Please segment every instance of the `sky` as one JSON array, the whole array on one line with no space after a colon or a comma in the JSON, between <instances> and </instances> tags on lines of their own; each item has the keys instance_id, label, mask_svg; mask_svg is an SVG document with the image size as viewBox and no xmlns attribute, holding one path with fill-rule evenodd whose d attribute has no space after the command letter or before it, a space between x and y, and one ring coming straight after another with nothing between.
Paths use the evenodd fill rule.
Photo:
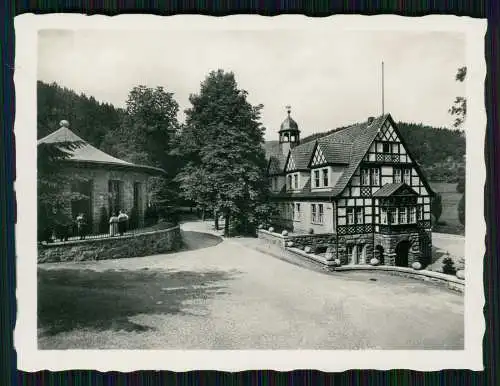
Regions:
<instances>
[{"instance_id":1,"label":"sky","mask_svg":"<svg viewBox=\"0 0 500 386\"><path fill-rule=\"evenodd\" d=\"M465 36L455 32L373 31L323 31L290 29L286 30L190 31L62 30L44 30L39 32L38 51L38 80L52 82L123 108L129 92L134 86L143 85L150 87L162 86L173 94L180 107L179 120L184 121L184 110L190 106L188 95L199 92L200 84L209 72L220 68L234 73L239 87L247 91L250 104L264 104L261 121L266 130L265 140L276 139L280 124L286 116L285 106L290 105L293 117L299 125L302 137L365 120L370 116L379 116L382 112L382 79L381 62L384 61L384 109L397 121L422 123L438 127L451 127L453 120L448 111L456 96L465 95L465 84L455 81L456 69L465 65Z\"/></svg>"}]
</instances>

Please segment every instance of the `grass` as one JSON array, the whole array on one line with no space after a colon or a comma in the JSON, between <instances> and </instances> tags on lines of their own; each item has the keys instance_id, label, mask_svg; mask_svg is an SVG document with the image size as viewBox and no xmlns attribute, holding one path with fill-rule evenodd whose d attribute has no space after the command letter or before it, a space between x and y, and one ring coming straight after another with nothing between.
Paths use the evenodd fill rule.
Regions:
<instances>
[{"instance_id":1,"label":"grass","mask_svg":"<svg viewBox=\"0 0 500 386\"><path fill-rule=\"evenodd\" d=\"M441 224L436 224L434 228L434 232L456 234L461 235L465 234L464 226L458 221L458 204L462 196L460 193L456 192L456 183L430 182L431 187L436 193L440 193L442 197L442 202L443 208L441 216L438 221L443 223Z\"/></svg>"}]
</instances>

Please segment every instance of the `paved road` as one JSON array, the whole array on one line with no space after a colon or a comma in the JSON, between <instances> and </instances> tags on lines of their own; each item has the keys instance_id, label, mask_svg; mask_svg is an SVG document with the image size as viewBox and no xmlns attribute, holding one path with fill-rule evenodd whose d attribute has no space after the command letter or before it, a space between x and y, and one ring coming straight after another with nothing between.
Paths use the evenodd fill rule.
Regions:
<instances>
[{"instance_id":1,"label":"paved road","mask_svg":"<svg viewBox=\"0 0 500 386\"><path fill-rule=\"evenodd\" d=\"M212 235L197 233L205 228L203 223L186 223L183 227L189 248L181 252L150 257L82 263L49 264L41 265L39 271L39 348L45 349L97 348L114 349L418 349L463 349L463 295L422 282L389 275L359 272L327 274L296 266L246 247L238 239L221 241Z\"/></svg>"}]
</instances>

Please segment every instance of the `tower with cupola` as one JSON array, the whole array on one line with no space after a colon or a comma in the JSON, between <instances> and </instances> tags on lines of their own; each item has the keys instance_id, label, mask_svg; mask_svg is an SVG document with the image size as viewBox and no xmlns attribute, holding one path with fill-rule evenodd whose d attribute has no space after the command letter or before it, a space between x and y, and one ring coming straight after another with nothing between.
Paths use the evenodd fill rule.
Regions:
<instances>
[{"instance_id":1,"label":"tower with cupola","mask_svg":"<svg viewBox=\"0 0 500 386\"><path fill-rule=\"evenodd\" d=\"M292 148L300 144L300 132L297 122L291 118L291 106L286 106L287 116L281 124L279 132L279 143L282 154L286 156L291 148Z\"/></svg>"}]
</instances>

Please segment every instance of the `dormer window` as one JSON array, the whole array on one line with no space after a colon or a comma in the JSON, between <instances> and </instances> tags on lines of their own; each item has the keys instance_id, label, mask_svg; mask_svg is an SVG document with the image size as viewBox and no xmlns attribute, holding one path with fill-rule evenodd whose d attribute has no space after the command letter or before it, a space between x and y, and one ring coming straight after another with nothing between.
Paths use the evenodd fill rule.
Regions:
<instances>
[{"instance_id":1,"label":"dormer window","mask_svg":"<svg viewBox=\"0 0 500 386\"><path fill-rule=\"evenodd\" d=\"M314 173L314 175L315 187L318 188L320 187L320 174L319 170L315 170Z\"/></svg>"},{"instance_id":2,"label":"dormer window","mask_svg":"<svg viewBox=\"0 0 500 386\"><path fill-rule=\"evenodd\" d=\"M328 173L328 169L324 169L322 170L323 174L323 186L325 187L329 186L329 180Z\"/></svg>"}]
</instances>

